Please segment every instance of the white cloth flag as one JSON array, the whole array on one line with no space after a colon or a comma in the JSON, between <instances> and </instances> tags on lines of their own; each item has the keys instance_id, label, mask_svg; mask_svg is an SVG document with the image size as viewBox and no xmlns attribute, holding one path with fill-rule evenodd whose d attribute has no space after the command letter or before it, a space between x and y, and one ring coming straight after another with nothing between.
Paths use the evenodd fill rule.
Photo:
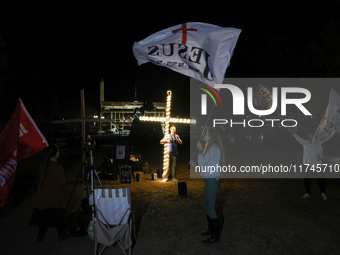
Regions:
<instances>
[{"instance_id":1,"label":"white cloth flag","mask_svg":"<svg viewBox=\"0 0 340 255\"><path fill-rule=\"evenodd\" d=\"M317 145L321 144L329 140L335 133L340 131L340 96L332 89L331 89L328 106L324 115L314 135L313 139L313 143Z\"/></svg>"},{"instance_id":2,"label":"white cloth flag","mask_svg":"<svg viewBox=\"0 0 340 255\"><path fill-rule=\"evenodd\" d=\"M134 43L133 48L134 55L139 65L149 62L166 67L210 85L221 84L224 78L224 75L229 64L241 30L234 28L225 28L210 24L194 22L189 22L168 28L151 35L143 40Z\"/></svg>"}]
</instances>

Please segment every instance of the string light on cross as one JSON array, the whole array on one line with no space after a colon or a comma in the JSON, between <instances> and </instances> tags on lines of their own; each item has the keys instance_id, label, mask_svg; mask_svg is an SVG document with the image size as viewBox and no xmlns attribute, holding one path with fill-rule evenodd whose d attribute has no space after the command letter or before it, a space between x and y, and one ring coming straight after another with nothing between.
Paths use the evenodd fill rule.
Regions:
<instances>
[{"instance_id":1,"label":"string light on cross","mask_svg":"<svg viewBox=\"0 0 340 255\"><path fill-rule=\"evenodd\" d=\"M167 92L166 113L166 117L155 117L141 116L140 115L139 120L144 121L146 121L165 122L165 140L169 140L169 129L170 123L175 123L192 124L196 124L196 120L192 119L174 118L170 118L171 102L172 93L169 89ZM169 163L170 163L169 159L168 144L164 142L163 166L163 173L162 177L166 176L169 169ZM165 181L165 179L162 180Z\"/></svg>"}]
</instances>

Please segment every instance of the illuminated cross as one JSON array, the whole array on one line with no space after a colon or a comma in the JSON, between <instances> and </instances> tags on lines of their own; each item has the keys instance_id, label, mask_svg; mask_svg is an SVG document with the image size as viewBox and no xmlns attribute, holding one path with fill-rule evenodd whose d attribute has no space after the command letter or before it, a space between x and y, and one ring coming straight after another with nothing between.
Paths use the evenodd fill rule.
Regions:
<instances>
[{"instance_id":1,"label":"illuminated cross","mask_svg":"<svg viewBox=\"0 0 340 255\"><path fill-rule=\"evenodd\" d=\"M197 31L197 29L190 28L188 29L187 30L186 23L183 23L182 26L182 28L178 29L172 31L172 33L176 33L182 30L183 31L182 34L183 32L182 39L182 43L185 44L186 42L187 35L187 31Z\"/></svg>"},{"instance_id":2,"label":"illuminated cross","mask_svg":"<svg viewBox=\"0 0 340 255\"><path fill-rule=\"evenodd\" d=\"M169 89L167 92L166 113L166 117L153 117L141 116L140 115L139 120L144 121L165 122L165 140L169 140L169 128L170 122L173 123L196 124L196 120L185 119L179 118L170 118L171 100L172 93ZM163 173L162 177L166 176L167 173L169 169L169 159L168 144L164 142L164 146L163 167Z\"/></svg>"}]
</instances>

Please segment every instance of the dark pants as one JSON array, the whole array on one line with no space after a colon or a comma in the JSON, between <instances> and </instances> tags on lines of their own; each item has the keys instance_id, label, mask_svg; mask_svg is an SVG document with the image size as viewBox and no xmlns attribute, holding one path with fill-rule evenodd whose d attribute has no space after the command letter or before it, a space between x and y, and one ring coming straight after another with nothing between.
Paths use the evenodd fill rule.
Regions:
<instances>
[{"instance_id":1,"label":"dark pants","mask_svg":"<svg viewBox=\"0 0 340 255\"><path fill-rule=\"evenodd\" d=\"M326 180L322 179L314 179L317 181L320 191L320 193L325 193L324 181ZM311 179L304 179L305 192L311 194L310 183Z\"/></svg>"},{"instance_id":2,"label":"dark pants","mask_svg":"<svg viewBox=\"0 0 340 255\"><path fill-rule=\"evenodd\" d=\"M178 152L170 152L169 155L170 164L172 165L172 178L175 178L176 177L177 165Z\"/></svg>"},{"instance_id":3,"label":"dark pants","mask_svg":"<svg viewBox=\"0 0 340 255\"><path fill-rule=\"evenodd\" d=\"M204 181L205 181L204 192L204 207L206 215L207 215L211 218L209 219L216 219L219 217L218 216L215 209L216 199L218 189L219 191L220 185L220 180L216 180L216 178L205 178Z\"/></svg>"},{"instance_id":4,"label":"dark pants","mask_svg":"<svg viewBox=\"0 0 340 255\"><path fill-rule=\"evenodd\" d=\"M46 232L49 227L53 228L57 228L58 233L59 237L64 235L64 209L60 208L51 208L40 210L35 208L32 214L29 224L31 226L36 226L39 228L39 232L38 237L42 239L44 236Z\"/></svg>"}]
</instances>

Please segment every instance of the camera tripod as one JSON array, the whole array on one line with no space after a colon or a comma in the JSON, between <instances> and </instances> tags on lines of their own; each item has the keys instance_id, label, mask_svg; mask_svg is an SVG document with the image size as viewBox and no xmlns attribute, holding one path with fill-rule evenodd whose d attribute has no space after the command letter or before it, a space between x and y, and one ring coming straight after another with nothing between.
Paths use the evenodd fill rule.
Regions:
<instances>
[{"instance_id":1,"label":"camera tripod","mask_svg":"<svg viewBox=\"0 0 340 255\"><path fill-rule=\"evenodd\" d=\"M94 182L94 176L96 177L99 183L101 188L103 188L102 184L96 170L93 166L92 145L91 147L87 146L84 148L84 152L89 152L89 157L86 158L86 162L81 165L85 167L83 172L84 176L85 188L84 187L83 201L87 200L89 202L88 188L88 183L90 183L91 187L92 202L91 209L92 216L92 220L94 220L95 214L94 210L95 206Z\"/></svg>"},{"instance_id":2,"label":"camera tripod","mask_svg":"<svg viewBox=\"0 0 340 255\"><path fill-rule=\"evenodd\" d=\"M95 203L94 188L94 174L97 179L99 183L101 188L103 188L103 187L96 170L93 166L92 146L87 146L85 142L85 147L83 148L82 155L86 152L90 153L89 154L85 161L82 164L75 183L67 204L67 205L64 211L64 215L65 215L70 202L81 174L82 172L83 174L83 180L84 184L85 184L83 197L81 206L84 214L89 215L91 211L92 221L93 219L94 221L94 208ZM88 192L89 188L88 184L89 182L91 186L92 202L91 210L90 209L89 206L89 196Z\"/></svg>"}]
</instances>

